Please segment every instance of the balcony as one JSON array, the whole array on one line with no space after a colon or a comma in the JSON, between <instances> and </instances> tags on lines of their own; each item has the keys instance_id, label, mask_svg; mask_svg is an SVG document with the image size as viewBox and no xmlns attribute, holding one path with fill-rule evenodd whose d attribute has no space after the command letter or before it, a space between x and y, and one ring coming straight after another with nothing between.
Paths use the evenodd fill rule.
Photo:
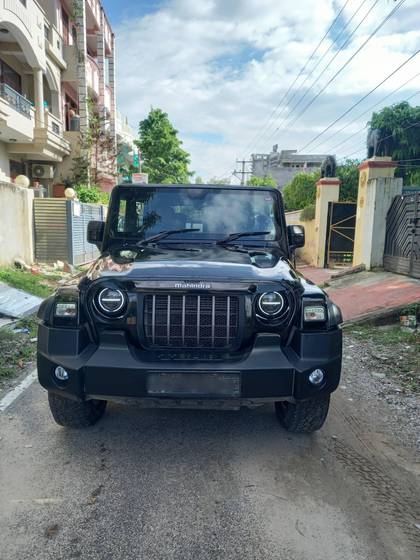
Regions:
<instances>
[{"instance_id":1,"label":"balcony","mask_svg":"<svg viewBox=\"0 0 420 560\"><path fill-rule=\"evenodd\" d=\"M35 116L35 112L30 101L17 92L12 88L6 84L0 84L0 123L2 131L2 139L7 142L31 142L34 136Z\"/></svg>"},{"instance_id":2,"label":"balcony","mask_svg":"<svg viewBox=\"0 0 420 560\"><path fill-rule=\"evenodd\" d=\"M90 88L97 97L99 94L99 69L96 61L91 57L87 55L86 75L88 88Z\"/></svg>"},{"instance_id":3,"label":"balcony","mask_svg":"<svg viewBox=\"0 0 420 560\"><path fill-rule=\"evenodd\" d=\"M87 25L88 29L93 29L100 30L101 13L101 8L99 0L86 0L86 15Z\"/></svg>"}]
</instances>

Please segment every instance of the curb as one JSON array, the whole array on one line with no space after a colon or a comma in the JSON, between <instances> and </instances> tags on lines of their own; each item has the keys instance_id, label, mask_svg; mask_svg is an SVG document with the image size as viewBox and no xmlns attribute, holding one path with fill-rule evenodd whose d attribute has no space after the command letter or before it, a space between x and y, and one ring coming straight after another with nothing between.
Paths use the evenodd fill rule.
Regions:
<instances>
[{"instance_id":1,"label":"curb","mask_svg":"<svg viewBox=\"0 0 420 560\"><path fill-rule=\"evenodd\" d=\"M394 320L398 319L400 315L402 310L406 309L410 305L416 305L420 306L420 300L415 300L410 303L389 308L382 309L364 314L344 321L342 326L344 328L349 327L353 325L371 322L377 325L386 324Z\"/></svg>"}]
</instances>

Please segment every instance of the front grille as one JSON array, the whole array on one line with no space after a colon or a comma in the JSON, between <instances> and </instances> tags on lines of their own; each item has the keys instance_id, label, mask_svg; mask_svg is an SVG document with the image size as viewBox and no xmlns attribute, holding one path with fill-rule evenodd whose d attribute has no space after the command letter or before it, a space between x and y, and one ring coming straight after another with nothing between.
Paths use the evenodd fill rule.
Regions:
<instances>
[{"instance_id":1,"label":"front grille","mask_svg":"<svg viewBox=\"0 0 420 560\"><path fill-rule=\"evenodd\" d=\"M144 309L144 328L148 346L182 348L230 348L238 342L239 328L239 300L237 296L211 295L186 295L161 294L157 295L146 295Z\"/></svg>"}]
</instances>

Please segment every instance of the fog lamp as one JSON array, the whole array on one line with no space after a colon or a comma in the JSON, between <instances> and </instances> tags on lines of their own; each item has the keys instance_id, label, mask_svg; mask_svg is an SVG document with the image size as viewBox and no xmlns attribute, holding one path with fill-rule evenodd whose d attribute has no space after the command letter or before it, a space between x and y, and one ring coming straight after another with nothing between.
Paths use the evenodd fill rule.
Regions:
<instances>
[{"instance_id":1,"label":"fog lamp","mask_svg":"<svg viewBox=\"0 0 420 560\"><path fill-rule=\"evenodd\" d=\"M69 378L69 373L61 366L57 366L55 369L54 373L57 379L61 381L67 381Z\"/></svg>"},{"instance_id":2,"label":"fog lamp","mask_svg":"<svg viewBox=\"0 0 420 560\"><path fill-rule=\"evenodd\" d=\"M324 378L324 372L320 369L316 369L310 373L309 378L310 383L314 385L319 385L323 382Z\"/></svg>"},{"instance_id":3,"label":"fog lamp","mask_svg":"<svg viewBox=\"0 0 420 560\"><path fill-rule=\"evenodd\" d=\"M307 322L317 322L317 321L321 322L326 320L326 308L322 305L306 305L304 308L304 321Z\"/></svg>"}]
</instances>

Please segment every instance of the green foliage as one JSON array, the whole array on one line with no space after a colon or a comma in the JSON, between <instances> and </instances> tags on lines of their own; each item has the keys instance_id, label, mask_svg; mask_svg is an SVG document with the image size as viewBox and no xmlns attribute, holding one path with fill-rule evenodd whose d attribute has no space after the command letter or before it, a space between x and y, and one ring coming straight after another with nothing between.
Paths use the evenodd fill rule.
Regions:
<instances>
[{"instance_id":1,"label":"green foliage","mask_svg":"<svg viewBox=\"0 0 420 560\"><path fill-rule=\"evenodd\" d=\"M0 281L5 283L15 288L20 289L37 296L42 297L48 297L54 291L55 287L53 284L55 280L62 278L57 275L34 274L25 271L12 268L0 268Z\"/></svg>"},{"instance_id":2,"label":"green foliage","mask_svg":"<svg viewBox=\"0 0 420 560\"><path fill-rule=\"evenodd\" d=\"M320 177L320 171L310 173L304 173L306 172L297 173L287 185L283 188L283 196L286 210L289 211L302 209L315 203L316 190L315 186Z\"/></svg>"},{"instance_id":3,"label":"green foliage","mask_svg":"<svg viewBox=\"0 0 420 560\"><path fill-rule=\"evenodd\" d=\"M250 186L266 186L277 187L277 183L274 178L270 175L267 175L263 177L258 177L254 176L249 179L247 183Z\"/></svg>"},{"instance_id":4,"label":"green foliage","mask_svg":"<svg viewBox=\"0 0 420 560\"><path fill-rule=\"evenodd\" d=\"M139 127L139 133L140 139L135 143L141 150L143 163L142 167L142 171L149 174L149 183L177 184L188 183L192 173L187 169L190 162L190 155L182 147L182 142L178 137L178 132L173 126L169 120L168 115L160 109L154 109L152 108L147 118L140 122Z\"/></svg>"},{"instance_id":5,"label":"green foliage","mask_svg":"<svg viewBox=\"0 0 420 560\"><path fill-rule=\"evenodd\" d=\"M310 221L314 219L315 217L315 204L311 204L303 208L300 214L300 220L303 221Z\"/></svg>"},{"instance_id":6,"label":"green foliage","mask_svg":"<svg viewBox=\"0 0 420 560\"><path fill-rule=\"evenodd\" d=\"M310 173L298 173L293 178L283 189L283 194L286 210L289 211L301 209L311 206L315 204L316 188L316 183L320 177L320 171ZM342 164L337 167L337 176L342 182L340 189L340 201L357 201L359 173L358 166L360 161L348 159Z\"/></svg>"},{"instance_id":7,"label":"green foliage","mask_svg":"<svg viewBox=\"0 0 420 560\"><path fill-rule=\"evenodd\" d=\"M385 108L378 112L374 112L369 123L370 127L374 129L378 128L382 129L385 136L393 136L387 140L391 140L391 156L396 161L415 159L420 158L420 106L412 106L407 102L401 102ZM418 182L419 161L404 162L396 171L396 176L403 177L405 184L414 184L413 174Z\"/></svg>"},{"instance_id":8,"label":"green foliage","mask_svg":"<svg viewBox=\"0 0 420 560\"><path fill-rule=\"evenodd\" d=\"M109 193L101 191L98 186L94 185L91 186L84 184L74 186L78 198L81 202L86 203L101 204L108 205L109 201Z\"/></svg>"},{"instance_id":9,"label":"green foliage","mask_svg":"<svg viewBox=\"0 0 420 560\"><path fill-rule=\"evenodd\" d=\"M200 176L196 175L193 181L194 184L204 184L203 178Z\"/></svg>"},{"instance_id":10,"label":"green foliage","mask_svg":"<svg viewBox=\"0 0 420 560\"><path fill-rule=\"evenodd\" d=\"M340 201L353 202L357 201L359 175L359 171L358 167L361 161L357 160L348 159L342 164L337 166L337 176L342 182L340 188Z\"/></svg>"}]
</instances>

